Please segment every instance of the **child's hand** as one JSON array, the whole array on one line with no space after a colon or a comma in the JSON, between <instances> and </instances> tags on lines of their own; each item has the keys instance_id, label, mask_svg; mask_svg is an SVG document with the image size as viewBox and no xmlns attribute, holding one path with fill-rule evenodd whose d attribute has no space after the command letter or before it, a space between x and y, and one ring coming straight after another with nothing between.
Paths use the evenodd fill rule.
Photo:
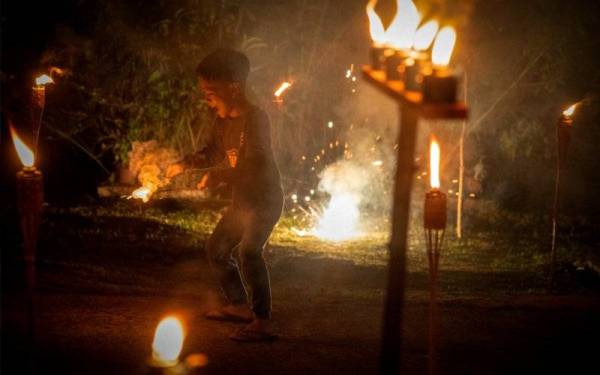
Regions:
<instances>
[{"instance_id":1,"label":"child's hand","mask_svg":"<svg viewBox=\"0 0 600 375\"><path fill-rule=\"evenodd\" d=\"M197 187L199 190L203 190L207 188L209 177L209 173L206 173L197 185Z\"/></svg>"},{"instance_id":2,"label":"child's hand","mask_svg":"<svg viewBox=\"0 0 600 375\"><path fill-rule=\"evenodd\" d=\"M178 164L173 164L167 167L166 173L166 177L169 178L175 177L183 172L184 168L182 164L176 163Z\"/></svg>"}]
</instances>

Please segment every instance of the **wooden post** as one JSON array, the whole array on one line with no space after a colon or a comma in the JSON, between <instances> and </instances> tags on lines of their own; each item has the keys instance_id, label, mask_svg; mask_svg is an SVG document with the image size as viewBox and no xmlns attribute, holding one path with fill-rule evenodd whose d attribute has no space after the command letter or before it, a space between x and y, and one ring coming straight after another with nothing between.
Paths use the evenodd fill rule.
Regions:
<instances>
[{"instance_id":1,"label":"wooden post","mask_svg":"<svg viewBox=\"0 0 600 375\"><path fill-rule=\"evenodd\" d=\"M380 373L391 374L397 374L401 363L401 352L403 311L406 271L407 235L408 235L410 198L412 188L414 169L414 155L418 123L419 108L411 103L400 107L400 128L398 142L396 176L393 211L392 216L392 230L389 251L388 281L383 322L382 345L380 361Z\"/></svg>"},{"instance_id":2,"label":"wooden post","mask_svg":"<svg viewBox=\"0 0 600 375\"><path fill-rule=\"evenodd\" d=\"M404 90L404 84L399 81L386 81L385 73L367 66L363 68L363 77L370 83L399 103L400 115L400 129L398 137L397 162L392 219L392 230L389 248L388 279L384 310L382 334L382 345L380 353L379 374L397 374L401 367L402 329L406 273L406 264L407 244L410 215L410 206L414 169L414 158L419 118L434 119L465 119L467 115L467 107L462 103L440 104L426 104L422 102L422 94L418 92L411 92Z\"/></svg>"}]
</instances>

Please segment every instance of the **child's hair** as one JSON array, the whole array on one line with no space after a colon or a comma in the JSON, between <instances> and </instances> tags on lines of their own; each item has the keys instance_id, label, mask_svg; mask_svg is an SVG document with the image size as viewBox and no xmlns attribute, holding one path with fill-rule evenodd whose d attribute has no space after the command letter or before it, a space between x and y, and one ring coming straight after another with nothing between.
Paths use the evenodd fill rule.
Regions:
<instances>
[{"instance_id":1,"label":"child's hair","mask_svg":"<svg viewBox=\"0 0 600 375\"><path fill-rule=\"evenodd\" d=\"M248 57L244 54L233 49L219 48L207 55L197 66L196 71L197 76L207 80L217 80L231 82L236 82L245 83L249 73L250 65Z\"/></svg>"}]
</instances>

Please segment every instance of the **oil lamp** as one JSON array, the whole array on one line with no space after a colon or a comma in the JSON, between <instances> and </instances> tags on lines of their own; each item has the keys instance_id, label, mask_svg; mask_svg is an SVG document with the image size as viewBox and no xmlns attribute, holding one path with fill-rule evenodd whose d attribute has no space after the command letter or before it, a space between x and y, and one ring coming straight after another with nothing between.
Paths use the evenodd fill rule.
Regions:
<instances>
[{"instance_id":1,"label":"oil lamp","mask_svg":"<svg viewBox=\"0 0 600 375\"><path fill-rule=\"evenodd\" d=\"M429 74L424 75L423 82L423 101L427 103L445 103L450 104L456 102L457 81L456 77L448 66L450 59L456 40L456 31L451 27L444 27L439 32L434 43L432 51L432 61L433 65L432 70Z\"/></svg>"},{"instance_id":2,"label":"oil lamp","mask_svg":"<svg viewBox=\"0 0 600 375\"><path fill-rule=\"evenodd\" d=\"M404 64L404 75L405 89L408 91L420 91L422 85L423 77L422 70L428 67L429 56L425 51L430 47L437 32L439 27L437 21L429 21L419 28L415 34L415 37L412 50L409 57Z\"/></svg>"},{"instance_id":3,"label":"oil lamp","mask_svg":"<svg viewBox=\"0 0 600 375\"><path fill-rule=\"evenodd\" d=\"M410 50L413 44L416 30L420 21L420 15L415 5L412 0L397 0L397 10L394 18L385 33L386 41L389 48L385 52L385 68L387 81L397 81L403 78L404 63L410 56Z\"/></svg>"}]
</instances>

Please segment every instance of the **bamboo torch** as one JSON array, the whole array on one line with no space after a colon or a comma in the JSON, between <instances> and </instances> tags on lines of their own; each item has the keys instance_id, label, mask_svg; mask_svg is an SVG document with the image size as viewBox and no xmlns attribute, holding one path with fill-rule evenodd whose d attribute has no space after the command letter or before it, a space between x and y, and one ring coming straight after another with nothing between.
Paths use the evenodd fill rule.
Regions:
<instances>
[{"instance_id":1,"label":"bamboo torch","mask_svg":"<svg viewBox=\"0 0 600 375\"><path fill-rule=\"evenodd\" d=\"M436 366L436 338L437 316L437 288L439 263L439 259L446 226L447 215L446 212L447 203L446 196L440 189L439 167L440 163L440 149L438 143L433 139L430 148L430 176L431 190L425 195L424 214L424 226L426 238L426 248L429 268L430 286L429 333L428 349L429 355L429 374L433 374L437 373Z\"/></svg>"},{"instance_id":2,"label":"bamboo torch","mask_svg":"<svg viewBox=\"0 0 600 375\"><path fill-rule=\"evenodd\" d=\"M39 137L45 106L45 86L50 83L54 83L54 80L48 75L44 74L37 77L35 81L35 85L32 89L32 104L31 108L32 120L32 131L34 139L33 153L37 153Z\"/></svg>"},{"instance_id":3,"label":"bamboo torch","mask_svg":"<svg viewBox=\"0 0 600 375\"><path fill-rule=\"evenodd\" d=\"M552 291L554 282L554 277L556 262L556 250L557 222L560 188L560 178L561 170L564 170L567 161L566 155L571 136L571 131L573 124L572 116L578 103L572 105L564 111L558 121L556 130L557 152L556 166L555 187L553 204L552 219L551 252L549 290Z\"/></svg>"},{"instance_id":4,"label":"bamboo torch","mask_svg":"<svg viewBox=\"0 0 600 375\"><path fill-rule=\"evenodd\" d=\"M34 331L35 323L34 318L35 307L34 303L35 283L35 255L43 201L43 178L41 172L34 167L34 154L31 150L20 138L12 126L10 126L10 130L14 145L23 167L16 175L17 195L17 204L24 245L24 255L26 279L26 321L27 333L26 335L31 357L30 363L33 367Z\"/></svg>"}]
</instances>

